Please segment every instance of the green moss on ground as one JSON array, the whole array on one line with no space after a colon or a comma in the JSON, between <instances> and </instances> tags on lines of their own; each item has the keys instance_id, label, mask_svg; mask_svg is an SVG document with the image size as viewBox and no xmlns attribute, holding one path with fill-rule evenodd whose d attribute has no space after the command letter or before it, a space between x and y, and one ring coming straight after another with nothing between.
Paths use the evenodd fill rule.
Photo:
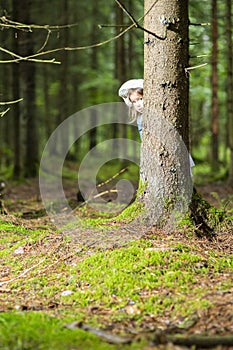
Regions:
<instances>
[{"instance_id":1,"label":"green moss on ground","mask_svg":"<svg viewBox=\"0 0 233 350\"><path fill-rule=\"evenodd\" d=\"M167 320L172 323L213 307L215 301L208 296L212 294L229 292L232 284L233 254L220 255L215 251L198 250L194 241L179 242L164 234L163 239L155 231L152 237L131 242L121 248L104 250L84 247L78 250L77 245L61 233L49 228L45 229L31 228L1 220L0 225L0 263L2 267L0 281L1 296L0 335L0 349L62 349L119 349L119 347L107 344L91 334L80 329L72 330L63 327L66 323L75 321L82 322L101 328L108 328L110 324L115 333L127 333L127 329L131 327L136 331L144 327L145 320L156 320L156 323L165 327ZM143 349L142 344L135 343L123 347L125 349Z\"/></svg>"}]
</instances>

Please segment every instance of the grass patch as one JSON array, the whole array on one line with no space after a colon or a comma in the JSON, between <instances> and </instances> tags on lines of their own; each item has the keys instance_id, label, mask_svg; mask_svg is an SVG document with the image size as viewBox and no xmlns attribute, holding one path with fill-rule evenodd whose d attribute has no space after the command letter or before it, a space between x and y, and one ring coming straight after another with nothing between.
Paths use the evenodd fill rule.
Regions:
<instances>
[{"instance_id":1,"label":"grass patch","mask_svg":"<svg viewBox=\"0 0 233 350\"><path fill-rule=\"evenodd\" d=\"M0 342L0 348L6 350L49 350L53 349L62 350L80 349L85 350L112 350L119 349L119 347L105 343L95 336L80 329L71 330L64 327L64 321L58 320L60 319L50 317L43 313L37 313L33 312L25 313L17 313L8 313L0 315L0 333L1 337ZM127 349L128 345L124 348Z\"/></svg>"}]
</instances>

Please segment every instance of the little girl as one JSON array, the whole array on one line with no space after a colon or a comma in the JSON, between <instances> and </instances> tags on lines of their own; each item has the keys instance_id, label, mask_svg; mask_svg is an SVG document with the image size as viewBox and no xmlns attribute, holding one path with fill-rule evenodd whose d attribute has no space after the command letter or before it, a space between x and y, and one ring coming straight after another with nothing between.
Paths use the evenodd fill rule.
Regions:
<instances>
[{"instance_id":1,"label":"little girl","mask_svg":"<svg viewBox=\"0 0 233 350\"><path fill-rule=\"evenodd\" d=\"M123 98L124 101L129 108L129 113L131 122L137 121L138 129L140 136L141 139L142 137L142 124L143 102L143 79L131 79L123 84L120 88L119 91L119 96Z\"/></svg>"},{"instance_id":2,"label":"little girl","mask_svg":"<svg viewBox=\"0 0 233 350\"><path fill-rule=\"evenodd\" d=\"M129 111L130 119L132 122L136 120L141 140L142 138L142 124L143 102L143 84L144 80L142 79L131 79L123 84L120 88L118 93L120 97L122 97L124 101L129 108ZM189 155L190 169L195 165L191 155Z\"/></svg>"}]
</instances>

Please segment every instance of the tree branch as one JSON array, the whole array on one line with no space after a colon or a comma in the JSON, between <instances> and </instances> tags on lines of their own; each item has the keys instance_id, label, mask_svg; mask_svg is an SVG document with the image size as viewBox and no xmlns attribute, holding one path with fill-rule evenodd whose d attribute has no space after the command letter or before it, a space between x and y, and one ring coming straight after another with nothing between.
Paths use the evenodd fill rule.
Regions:
<instances>
[{"instance_id":1,"label":"tree branch","mask_svg":"<svg viewBox=\"0 0 233 350\"><path fill-rule=\"evenodd\" d=\"M22 101L24 99L22 98L16 100L5 102L0 102L0 105L5 105L14 104Z\"/></svg>"},{"instance_id":2,"label":"tree branch","mask_svg":"<svg viewBox=\"0 0 233 350\"><path fill-rule=\"evenodd\" d=\"M24 57L20 56L17 54L5 49L0 47L0 51L6 52L10 55L15 56L16 58L12 60L4 60L0 61L0 63L11 63L21 61L30 61L46 63L54 63L58 64L62 63L54 60L56 59L54 58L50 60L39 60L34 58L61 51L73 51L89 49L99 47L111 42L117 39L126 33L126 32L134 27L133 23L132 25L129 26L123 31L117 35L113 37L102 42L85 46L75 47L67 47L57 48L41 52L28 56Z\"/></svg>"},{"instance_id":3,"label":"tree branch","mask_svg":"<svg viewBox=\"0 0 233 350\"><path fill-rule=\"evenodd\" d=\"M43 49L44 51L44 49L47 44L49 40L49 38L51 34L51 30L48 30L48 32L44 42L41 48L37 51L38 53L42 51Z\"/></svg>"},{"instance_id":4,"label":"tree branch","mask_svg":"<svg viewBox=\"0 0 233 350\"><path fill-rule=\"evenodd\" d=\"M189 25L196 26L210 26L210 23L206 22L208 23L195 23L189 22Z\"/></svg>"},{"instance_id":5,"label":"tree branch","mask_svg":"<svg viewBox=\"0 0 233 350\"><path fill-rule=\"evenodd\" d=\"M108 39L102 42L97 43L85 46L75 47L62 47L49 50L45 51L42 51L47 44L49 39L50 31L59 29L64 28L68 28L79 25L77 23L60 26L39 25L31 24L29 25L18 22L12 21L8 19L4 16L0 18L0 27L13 28L20 30L25 30L32 31L32 29L43 29L48 31L48 34L46 38L44 43L37 53L24 57L2 47L0 47L0 51L4 52L9 55L13 57L13 59L5 60L0 60L0 64L3 63L16 63L22 61L30 61L39 63L43 63L62 64L54 58L49 60L39 59L37 58L39 57L58 52L63 51L74 51L90 49L99 47L109 43L116 40L134 27L136 27L160 39L164 40L166 38L161 38L155 34L145 29L137 23L143 19L145 15L139 18L137 21L130 15L131 20L134 23L126 27L123 31L119 33L115 36ZM147 14L157 1L156 0L151 7L146 14ZM119 4L123 5L117 0Z\"/></svg>"},{"instance_id":6,"label":"tree branch","mask_svg":"<svg viewBox=\"0 0 233 350\"><path fill-rule=\"evenodd\" d=\"M38 59L32 58L37 55L36 54L27 57L23 57L17 54L2 47L0 47L0 51L1 51L10 55L11 56L15 57L14 59L10 60L0 60L0 63L16 63L20 61L31 61L39 63L46 63L61 64L61 62L55 60L55 58L48 60ZM43 54L43 53L44 52L40 53Z\"/></svg>"},{"instance_id":7,"label":"tree branch","mask_svg":"<svg viewBox=\"0 0 233 350\"><path fill-rule=\"evenodd\" d=\"M139 24L129 12L125 7L119 0L115 0L115 1L121 9L125 12L132 22L136 28L137 28L144 31L145 32L155 37L160 40L165 40L167 36L166 30L164 37L161 37L156 34L155 33L148 30L140 25Z\"/></svg>"},{"instance_id":8,"label":"tree branch","mask_svg":"<svg viewBox=\"0 0 233 350\"><path fill-rule=\"evenodd\" d=\"M22 98L17 100L5 102L0 102L0 106L8 105L17 103L22 101L24 99ZM9 108L8 108L4 111L0 112L0 118L1 118L11 109Z\"/></svg>"},{"instance_id":9,"label":"tree branch","mask_svg":"<svg viewBox=\"0 0 233 350\"><path fill-rule=\"evenodd\" d=\"M196 69L207 65L209 63L204 63L199 65L193 66L191 66L184 69L187 71L188 71Z\"/></svg>"},{"instance_id":10,"label":"tree branch","mask_svg":"<svg viewBox=\"0 0 233 350\"><path fill-rule=\"evenodd\" d=\"M47 25L25 24L20 22L16 22L11 20L4 16L3 16L1 17L0 18L0 27L7 28L12 28L20 30L26 30L30 32L32 32L33 29L43 29L49 31L63 29L67 28L71 28L80 25L77 23L70 24L64 25L57 25L53 26Z\"/></svg>"},{"instance_id":11,"label":"tree branch","mask_svg":"<svg viewBox=\"0 0 233 350\"><path fill-rule=\"evenodd\" d=\"M0 117L2 118L10 109L11 108L7 108L5 111L1 112L0 113Z\"/></svg>"}]
</instances>

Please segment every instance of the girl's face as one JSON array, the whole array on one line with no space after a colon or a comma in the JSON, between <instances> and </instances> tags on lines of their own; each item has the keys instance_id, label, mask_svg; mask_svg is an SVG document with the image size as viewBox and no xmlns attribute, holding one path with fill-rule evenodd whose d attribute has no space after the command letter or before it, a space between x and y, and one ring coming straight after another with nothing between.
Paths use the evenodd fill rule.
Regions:
<instances>
[{"instance_id":1,"label":"girl's face","mask_svg":"<svg viewBox=\"0 0 233 350\"><path fill-rule=\"evenodd\" d=\"M143 96L139 93L135 91L133 91L129 96L129 100L130 100L134 107L137 112L142 113L143 111Z\"/></svg>"}]
</instances>

